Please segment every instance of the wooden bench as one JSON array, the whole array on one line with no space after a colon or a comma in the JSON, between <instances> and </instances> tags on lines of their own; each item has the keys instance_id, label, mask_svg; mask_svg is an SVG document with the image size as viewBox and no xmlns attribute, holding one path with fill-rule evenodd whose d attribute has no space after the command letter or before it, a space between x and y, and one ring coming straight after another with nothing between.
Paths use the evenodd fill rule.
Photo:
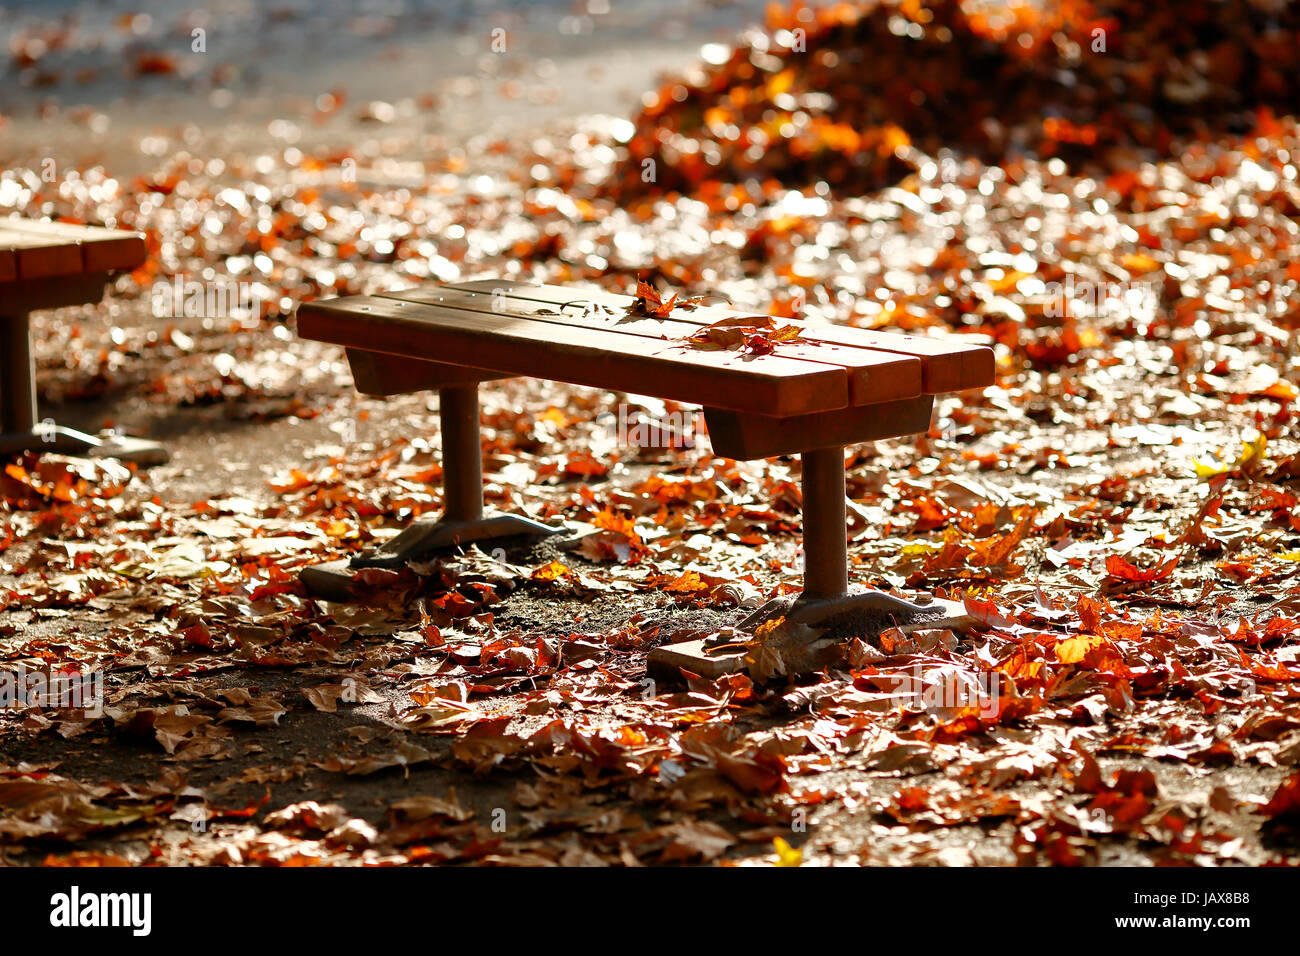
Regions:
<instances>
[{"instance_id":1,"label":"wooden bench","mask_svg":"<svg viewBox=\"0 0 1300 956\"><path fill-rule=\"evenodd\" d=\"M28 451L50 451L64 454L114 457L150 465L168 460L166 451L156 443L111 433L94 436L47 421L38 423L34 367L29 334L30 311L99 302L112 273L135 269L148 259L144 236L138 233L69 224L6 218L0 220L0 356L0 455L8 456Z\"/></svg>"},{"instance_id":2,"label":"wooden bench","mask_svg":"<svg viewBox=\"0 0 1300 956\"><path fill-rule=\"evenodd\" d=\"M345 346L358 391L379 396L439 389L444 469L444 515L439 519L419 519L384 546L350 560L305 568L300 577L310 592L331 600L349 600L357 568L396 568L444 547L503 536L556 530L515 515L483 516L477 384L481 381L524 375L702 405L714 453L739 460L797 454L802 456L803 522L805 563L802 609L811 621L850 607L902 612L920 607L878 592L849 596L844 445L927 431L935 394L983 387L994 383L994 358L990 348L832 325L798 323L798 340L778 343L769 354L696 349L683 340L716 323L740 320L745 314L718 307L678 308L662 319L639 313L631 296L501 280L484 280L307 303L297 310L298 333L304 338Z\"/></svg>"}]
</instances>

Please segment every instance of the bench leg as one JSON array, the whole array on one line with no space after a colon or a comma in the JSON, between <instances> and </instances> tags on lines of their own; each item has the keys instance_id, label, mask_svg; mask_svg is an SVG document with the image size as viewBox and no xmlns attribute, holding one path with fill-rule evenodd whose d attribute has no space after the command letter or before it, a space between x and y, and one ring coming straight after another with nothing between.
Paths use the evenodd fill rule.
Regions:
<instances>
[{"instance_id":1,"label":"bench leg","mask_svg":"<svg viewBox=\"0 0 1300 956\"><path fill-rule=\"evenodd\" d=\"M443 549L485 540L524 535L545 535L555 533L557 529L518 515L505 514L485 517L482 487L482 461L477 384L443 386L439 391L444 483L444 510L442 516L416 519L398 535L375 550L354 556L350 561L333 562L304 569L299 576L310 593L332 600L349 600L354 572L365 568L400 569L409 562L425 560Z\"/></svg>"},{"instance_id":2,"label":"bench leg","mask_svg":"<svg viewBox=\"0 0 1300 956\"><path fill-rule=\"evenodd\" d=\"M683 671L713 679L750 668L754 648L735 633L753 635L762 624L784 621L805 628L778 628L765 640L777 651L787 674L804 673L843 665L847 637L869 636L894 625L905 633L924 627L938 626L965 631L977 625L958 602L943 601L921 594L914 603L883 592L851 587L848 580L846 480L842 445L802 452L803 529L805 558L803 594L776 598L756 609L732 630L652 649L647 658L647 672L663 680L677 681Z\"/></svg>"},{"instance_id":3,"label":"bench leg","mask_svg":"<svg viewBox=\"0 0 1300 956\"><path fill-rule=\"evenodd\" d=\"M479 404L477 384L445 387L439 390L444 486L444 522L473 522L483 518L482 457Z\"/></svg>"},{"instance_id":4,"label":"bench leg","mask_svg":"<svg viewBox=\"0 0 1300 956\"><path fill-rule=\"evenodd\" d=\"M108 433L97 436L88 434L47 421L38 424L37 417L34 361L30 346L28 313L16 312L0 320L0 458L29 452L48 452L79 457L111 457L144 465L161 464L169 459L164 447L151 441Z\"/></svg>"},{"instance_id":5,"label":"bench leg","mask_svg":"<svg viewBox=\"0 0 1300 956\"><path fill-rule=\"evenodd\" d=\"M924 595L915 604L876 590L851 595L849 588L847 544L846 476L843 446L806 451L802 454L803 540L805 556L804 591L787 615L790 620L810 625L828 623L841 614L873 611L905 621L929 610L930 598Z\"/></svg>"},{"instance_id":6,"label":"bench leg","mask_svg":"<svg viewBox=\"0 0 1300 956\"><path fill-rule=\"evenodd\" d=\"M36 420L34 360L31 352L29 338L29 318L25 312L0 320L0 332L3 336L3 365L0 369L0 429L5 435L12 433L32 433Z\"/></svg>"},{"instance_id":7,"label":"bench leg","mask_svg":"<svg viewBox=\"0 0 1300 956\"><path fill-rule=\"evenodd\" d=\"M790 673L809 672L842 663L844 639L827 633L844 624L843 634L878 631L892 625L906 631L938 625L962 631L974 625L960 604L920 594L914 603L880 591L851 588L848 580L846 478L842 445L802 452L803 529L805 558L803 593L796 598L778 597L759 607L737 625L735 630L752 635L763 624L782 620L808 628L801 635L797 629L780 637L781 657ZM711 679L746 670L751 649L728 630L713 637L663 645L650 651L647 660L647 672L666 680L677 680L683 670Z\"/></svg>"},{"instance_id":8,"label":"bench leg","mask_svg":"<svg viewBox=\"0 0 1300 956\"><path fill-rule=\"evenodd\" d=\"M846 595L848 591L846 480L842 446L804 452L801 457L803 473L802 478L803 541L805 556L804 581L804 597L812 599L834 599Z\"/></svg>"}]
</instances>

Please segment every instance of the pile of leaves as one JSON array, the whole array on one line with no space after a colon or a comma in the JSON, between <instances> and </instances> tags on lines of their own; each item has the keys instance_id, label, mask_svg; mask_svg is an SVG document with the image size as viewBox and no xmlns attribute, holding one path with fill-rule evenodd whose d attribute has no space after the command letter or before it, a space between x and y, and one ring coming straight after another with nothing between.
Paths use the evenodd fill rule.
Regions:
<instances>
[{"instance_id":1,"label":"pile of leaves","mask_svg":"<svg viewBox=\"0 0 1300 956\"><path fill-rule=\"evenodd\" d=\"M931 156L946 148L994 163L1017 155L1060 156L1089 170L1114 171L1132 166L1135 147L1166 156L1176 139L1205 138L1248 130L1258 109L1290 114L1300 107L1300 92L1293 81L1294 52L1300 44L1300 12L1295 5L1251 0L1218 0L1190 5L1174 0L1112 0L1000 6L959 0L874 0L821 7L771 5L766 31L754 31L721 62L707 64L648 95L625 160L607 185L607 194L625 203L676 191L737 205L763 197L780 185L802 187L821 182L842 195L861 195L897 181L914 168L915 150Z\"/></svg>"}]
</instances>

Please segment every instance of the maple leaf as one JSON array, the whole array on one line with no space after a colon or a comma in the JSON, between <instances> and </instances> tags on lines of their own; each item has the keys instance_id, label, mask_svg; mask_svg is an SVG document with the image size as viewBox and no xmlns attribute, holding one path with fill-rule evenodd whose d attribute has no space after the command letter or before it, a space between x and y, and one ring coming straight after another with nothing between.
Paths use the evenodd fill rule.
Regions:
<instances>
[{"instance_id":1,"label":"maple leaf","mask_svg":"<svg viewBox=\"0 0 1300 956\"><path fill-rule=\"evenodd\" d=\"M536 569L531 574L531 579L539 581L553 581L572 573L569 568L557 560L553 560L547 564Z\"/></svg>"},{"instance_id":2,"label":"maple leaf","mask_svg":"<svg viewBox=\"0 0 1300 956\"><path fill-rule=\"evenodd\" d=\"M756 355L771 354L779 344L801 342L802 329L793 325L777 327L770 316L732 316L699 329L682 339L693 348L705 350L743 350Z\"/></svg>"},{"instance_id":3,"label":"maple leaf","mask_svg":"<svg viewBox=\"0 0 1300 956\"><path fill-rule=\"evenodd\" d=\"M1103 646L1107 643L1105 639L1097 636L1082 635L1058 642L1055 648L1055 652L1058 660L1063 663L1077 663L1083 661L1089 652L1094 649Z\"/></svg>"},{"instance_id":4,"label":"maple leaf","mask_svg":"<svg viewBox=\"0 0 1300 956\"><path fill-rule=\"evenodd\" d=\"M644 280L638 280L634 303L629 308L629 314L658 318L664 318L670 315L677 302L678 294L674 294L667 300L663 300L653 285Z\"/></svg>"},{"instance_id":5,"label":"maple leaf","mask_svg":"<svg viewBox=\"0 0 1300 956\"><path fill-rule=\"evenodd\" d=\"M1173 574L1179 559L1175 557L1154 568L1146 569L1138 568L1121 555L1109 555L1105 561L1106 572L1109 578L1122 582L1135 583L1150 583L1167 579Z\"/></svg>"}]
</instances>

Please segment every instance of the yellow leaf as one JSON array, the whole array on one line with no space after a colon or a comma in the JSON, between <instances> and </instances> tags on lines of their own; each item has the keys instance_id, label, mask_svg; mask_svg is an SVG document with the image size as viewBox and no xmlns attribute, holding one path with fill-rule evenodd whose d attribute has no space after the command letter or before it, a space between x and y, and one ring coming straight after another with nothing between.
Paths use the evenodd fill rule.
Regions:
<instances>
[{"instance_id":1,"label":"yellow leaf","mask_svg":"<svg viewBox=\"0 0 1300 956\"><path fill-rule=\"evenodd\" d=\"M533 580L544 581L553 581L563 576L571 575L570 569L558 561L553 561L548 564L537 569L532 572L531 577Z\"/></svg>"},{"instance_id":2,"label":"yellow leaf","mask_svg":"<svg viewBox=\"0 0 1300 956\"><path fill-rule=\"evenodd\" d=\"M802 850L791 847L784 838L776 837L773 842L774 848L778 858L775 865L779 867L799 867L802 862Z\"/></svg>"},{"instance_id":3,"label":"yellow leaf","mask_svg":"<svg viewBox=\"0 0 1300 956\"><path fill-rule=\"evenodd\" d=\"M1082 635L1064 640L1057 643L1055 650L1058 660L1063 663L1077 663L1083 660L1089 651L1105 643L1105 639L1099 636Z\"/></svg>"},{"instance_id":4,"label":"yellow leaf","mask_svg":"<svg viewBox=\"0 0 1300 956\"><path fill-rule=\"evenodd\" d=\"M1192 463L1198 478L1210 478L1227 473L1235 467L1234 465L1207 464L1198 459L1193 459Z\"/></svg>"},{"instance_id":5,"label":"yellow leaf","mask_svg":"<svg viewBox=\"0 0 1300 956\"><path fill-rule=\"evenodd\" d=\"M797 74L796 68L791 67L782 71L770 79L767 84L768 97L774 97L786 92L792 87Z\"/></svg>"},{"instance_id":6,"label":"yellow leaf","mask_svg":"<svg viewBox=\"0 0 1300 956\"><path fill-rule=\"evenodd\" d=\"M1124 255L1121 259L1122 266L1130 272L1136 274L1144 274L1152 271L1160 267L1160 262L1152 257L1142 253Z\"/></svg>"},{"instance_id":7,"label":"yellow leaf","mask_svg":"<svg viewBox=\"0 0 1300 956\"><path fill-rule=\"evenodd\" d=\"M1266 457L1267 443L1267 435L1261 434L1253 441L1242 440L1242 453L1236 461L1226 461L1216 454L1213 463L1205 463L1198 459L1192 459L1198 478L1210 478L1236 471L1250 463L1262 461Z\"/></svg>"},{"instance_id":8,"label":"yellow leaf","mask_svg":"<svg viewBox=\"0 0 1300 956\"><path fill-rule=\"evenodd\" d=\"M887 124L884 130L884 144L889 151L893 151L911 145L911 140L905 130L898 126L893 124Z\"/></svg>"},{"instance_id":9,"label":"yellow leaf","mask_svg":"<svg viewBox=\"0 0 1300 956\"><path fill-rule=\"evenodd\" d=\"M1020 280L1031 277L1029 276L1032 274L1013 269L1001 278L989 280L989 284L993 291L999 294L1005 293L1014 289Z\"/></svg>"},{"instance_id":10,"label":"yellow leaf","mask_svg":"<svg viewBox=\"0 0 1300 956\"><path fill-rule=\"evenodd\" d=\"M922 542L910 543L903 546L899 551L905 555L926 555L934 553L942 549L941 548Z\"/></svg>"},{"instance_id":11,"label":"yellow leaf","mask_svg":"<svg viewBox=\"0 0 1300 956\"><path fill-rule=\"evenodd\" d=\"M1239 464L1244 465L1252 461L1261 460L1266 456L1267 442L1267 436L1261 433L1254 442L1249 442L1243 441L1243 454Z\"/></svg>"}]
</instances>

